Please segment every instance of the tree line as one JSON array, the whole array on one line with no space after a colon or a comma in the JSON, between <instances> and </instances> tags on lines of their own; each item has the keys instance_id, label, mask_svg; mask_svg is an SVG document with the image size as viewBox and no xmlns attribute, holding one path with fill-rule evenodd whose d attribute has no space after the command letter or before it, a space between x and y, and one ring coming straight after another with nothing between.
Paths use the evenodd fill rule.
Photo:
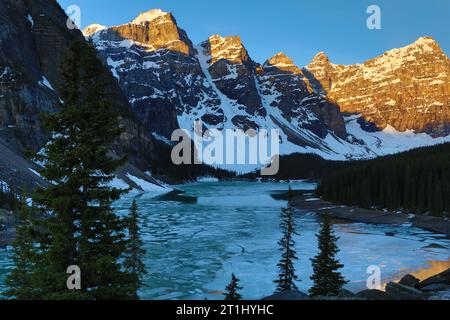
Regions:
<instances>
[{"instance_id":1,"label":"tree line","mask_svg":"<svg viewBox=\"0 0 450 320\"><path fill-rule=\"evenodd\" d=\"M448 216L450 209L450 143L436 146L421 148L400 154L383 157L367 161L356 162L323 178L317 188L317 194L327 200L348 205L353 205L365 208L377 208L395 210L403 210L420 214L428 213L437 216Z\"/></svg>"}]
</instances>

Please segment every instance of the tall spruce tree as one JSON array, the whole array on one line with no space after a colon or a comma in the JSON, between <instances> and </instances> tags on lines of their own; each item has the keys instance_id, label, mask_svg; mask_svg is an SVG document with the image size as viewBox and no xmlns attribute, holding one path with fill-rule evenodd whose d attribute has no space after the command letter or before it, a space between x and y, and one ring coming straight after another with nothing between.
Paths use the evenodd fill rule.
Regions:
<instances>
[{"instance_id":1,"label":"tall spruce tree","mask_svg":"<svg viewBox=\"0 0 450 320\"><path fill-rule=\"evenodd\" d=\"M126 254L125 262L125 266L131 277L130 285L133 299L139 299L138 290L143 284L142 280L144 275L147 273L143 259L146 252L143 248L143 243L140 236L140 229L139 225L140 221L140 218L137 205L136 200L133 200L130 210L130 214L128 218L128 225L129 237Z\"/></svg>"},{"instance_id":2,"label":"tall spruce tree","mask_svg":"<svg viewBox=\"0 0 450 320\"><path fill-rule=\"evenodd\" d=\"M98 60L93 46L77 40L70 47L61 67L62 83L58 90L62 103L61 110L45 117L44 124L49 132L49 141L35 159L45 165L38 172L49 182L47 186L38 189L33 196L33 202L46 213L41 219L27 221L22 232L31 235L29 239L31 243L17 243L16 252L32 248L32 270L17 261L9 281L11 285L15 274L27 271L31 280L27 292L32 292L35 299L125 299L131 296L128 285L129 275L123 268L123 257L126 247L126 222L115 215L111 208L112 202L120 198L124 191L106 186L112 180L115 169L125 162L125 158L113 159L109 154L111 145L121 132L118 116L118 108L114 104L108 91L108 71ZM78 265L81 270L81 290L68 290L66 269L72 265ZM14 297L20 297L24 284L19 287L12 287L9 294Z\"/></svg>"},{"instance_id":3,"label":"tall spruce tree","mask_svg":"<svg viewBox=\"0 0 450 320\"><path fill-rule=\"evenodd\" d=\"M294 235L299 235L296 231L296 226L292 209L290 208L282 209L280 227L283 233L282 239L278 242L282 256L281 260L277 265L279 269L278 279L274 281L277 285L276 292L282 292L294 290L299 290L294 282L300 279L296 276L294 262L299 259L296 254Z\"/></svg>"},{"instance_id":4,"label":"tall spruce tree","mask_svg":"<svg viewBox=\"0 0 450 320\"><path fill-rule=\"evenodd\" d=\"M239 279L234 275L236 274L232 274L232 278L230 283L226 288L225 296L225 300L232 301L237 301L242 300L242 296L238 291L243 289L243 288L239 286Z\"/></svg>"},{"instance_id":5,"label":"tall spruce tree","mask_svg":"<svg viewBox=\"0 0 450 320\"><path fill-rule=\"evenodd\" d=\"M338 238L335 236L331 226L330 217L325 214L321 230L317 236L318 240L319 253L315 258L311 259L313 267L313 274L311 277L314 283L313 287L309 290L310 296L336 296L342 288L347 282L338 270L343 267L335 257L339 250L337 246L337 242Z\"/></svg>"}]
</instances>

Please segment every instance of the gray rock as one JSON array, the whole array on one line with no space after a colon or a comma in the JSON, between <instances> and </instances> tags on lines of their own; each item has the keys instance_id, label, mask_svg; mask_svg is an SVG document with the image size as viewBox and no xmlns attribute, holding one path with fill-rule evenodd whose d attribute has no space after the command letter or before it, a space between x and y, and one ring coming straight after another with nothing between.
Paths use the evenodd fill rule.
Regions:
<instances>
[{"instance_id":1,"label":"gray rock","mask_svg":"<svg viewBox=\"0 0 450 320\"><path fill-rule=\"evenodd\" d=\"M394 298L392 296L385 292L380 290L372 289L367 289L356 294L356 297L363 298L369 300L394 300Z\"/></svg>"},{"instance_id":2,"label":"gray rock","mask_svg":"<svg viewBox=\"0 0 450 320\"><path fill-rule=\"evenodd\" d=\"M391 282L387 284L386 289L386 293L393 297L396 300L425 300L428 296L422 292L421 291L414 288L397 283L396 283Z\"/></svg>"},{"instance_id":3,"label":"gray rock","mask_svg":"<svg viewBox=\"0 0 450 320\"><path fill-rule=\"evenodd\" d=\"M343 289L339 292L338 297L339 298L351 298L356 297L356 294L346 289Z\"/></svg>"},{"instance_id":4,"label":"gray rock","mask_svg":"<svg viewBox=\"0 0 450 320\"><path fill-rule=\"evenodd\" d=\"M278 301L282 300L287 301L292 301L309 300L309 296L302 292L293 290L294 291L288 291L279 293L275 293L274 295L261 299L263 300L267 300Z\"/></svg>"},{"instance_id":5,"label":"gray rock","mask_svg":"<svg viewBox=\"0 0 450 320\"><path fill-rule=\"evenodd\" d=\"M420 280L413 276L409 274L408 274L402 278L399 282L399 284L410 287L414 288L419 284Z\"/></svg>"},{"instance_id":6,"label":"gray rock","mask_svg":"<svg viewBox=\"0 0 450 320\"><path fill-rule=\"evenodd\" d=\"M428 292L446 291L450 291L450 285L443 284L439 283L435 283L421 288L421 291Z\"/></svg>"},{"instance_id":7,"label":"gray rock","mask_svg":"<svg viewBox=\"0 0 450 320\"><path fill-rule=\"evenodd\" d=\"M439 274L424 280L419 283L417 287L420 289L421 289L430 285L435 284L441 284L450 285L450 269L447 269L447 270Z\"/></svg>"}]
</instances>

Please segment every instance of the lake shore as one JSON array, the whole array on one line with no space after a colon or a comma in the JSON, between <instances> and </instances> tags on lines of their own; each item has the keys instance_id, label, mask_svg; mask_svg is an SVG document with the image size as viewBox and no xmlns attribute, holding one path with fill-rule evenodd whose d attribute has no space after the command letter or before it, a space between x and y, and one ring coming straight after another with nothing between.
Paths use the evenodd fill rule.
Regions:
<instances>
[{"instance_id":1,"label":"lake shore","mask_svg":"<svg viewBox=\"0 0 450 320\"><path fill-rule=\"evenodd\" d=\"M372 224L386 224L397 225L410 224L414 227L445 235L450 238L450 220L432 216L408 214L374 209L366 209L336 204L317 198L313 192L304 192L294 196L290 203L291 207L304 211L310 211L319 214L329 214L335 218L356 222Z\"/></svg>"}]
</instances>

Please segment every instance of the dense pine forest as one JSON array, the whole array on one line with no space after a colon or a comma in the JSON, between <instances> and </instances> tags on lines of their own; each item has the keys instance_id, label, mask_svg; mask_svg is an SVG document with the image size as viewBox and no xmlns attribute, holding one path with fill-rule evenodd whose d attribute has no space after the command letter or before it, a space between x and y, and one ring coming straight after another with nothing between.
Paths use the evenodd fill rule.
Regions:
<instances>
[{"instance_id":1,"label":"dense pine forest","mask_svg":"<svg viewBox=\"0 0 450 320\"><path fill-rule=\"evenodd\" d=\"M315 154L305 154L295 153L295 154L280 156L279 172L273 176L261 176L259 170L248 174L242 175L243 178L256 179L256 178L284 180L303 179L311 179L316 180L329 175L336 170L346 167L352 164L355 161L340 161L326 160Z\"/></svg>"},{"instance_id":2,"label":"dense pine forest","mask_svg":"<svg viewBox=\"0 0 450 320\"><path fill-rule=\"evenodd\" d=\"M400 154L378 158L373 160L356 162L349 166L341 169L322 179L317 191L324 199L349 205L355 205L366 208L375 207L395 210L402 209L418 213L429 213L436 216L448 216L450 209L450 143L436 146L421 148Z\"/></svg>"}]
</instances>

